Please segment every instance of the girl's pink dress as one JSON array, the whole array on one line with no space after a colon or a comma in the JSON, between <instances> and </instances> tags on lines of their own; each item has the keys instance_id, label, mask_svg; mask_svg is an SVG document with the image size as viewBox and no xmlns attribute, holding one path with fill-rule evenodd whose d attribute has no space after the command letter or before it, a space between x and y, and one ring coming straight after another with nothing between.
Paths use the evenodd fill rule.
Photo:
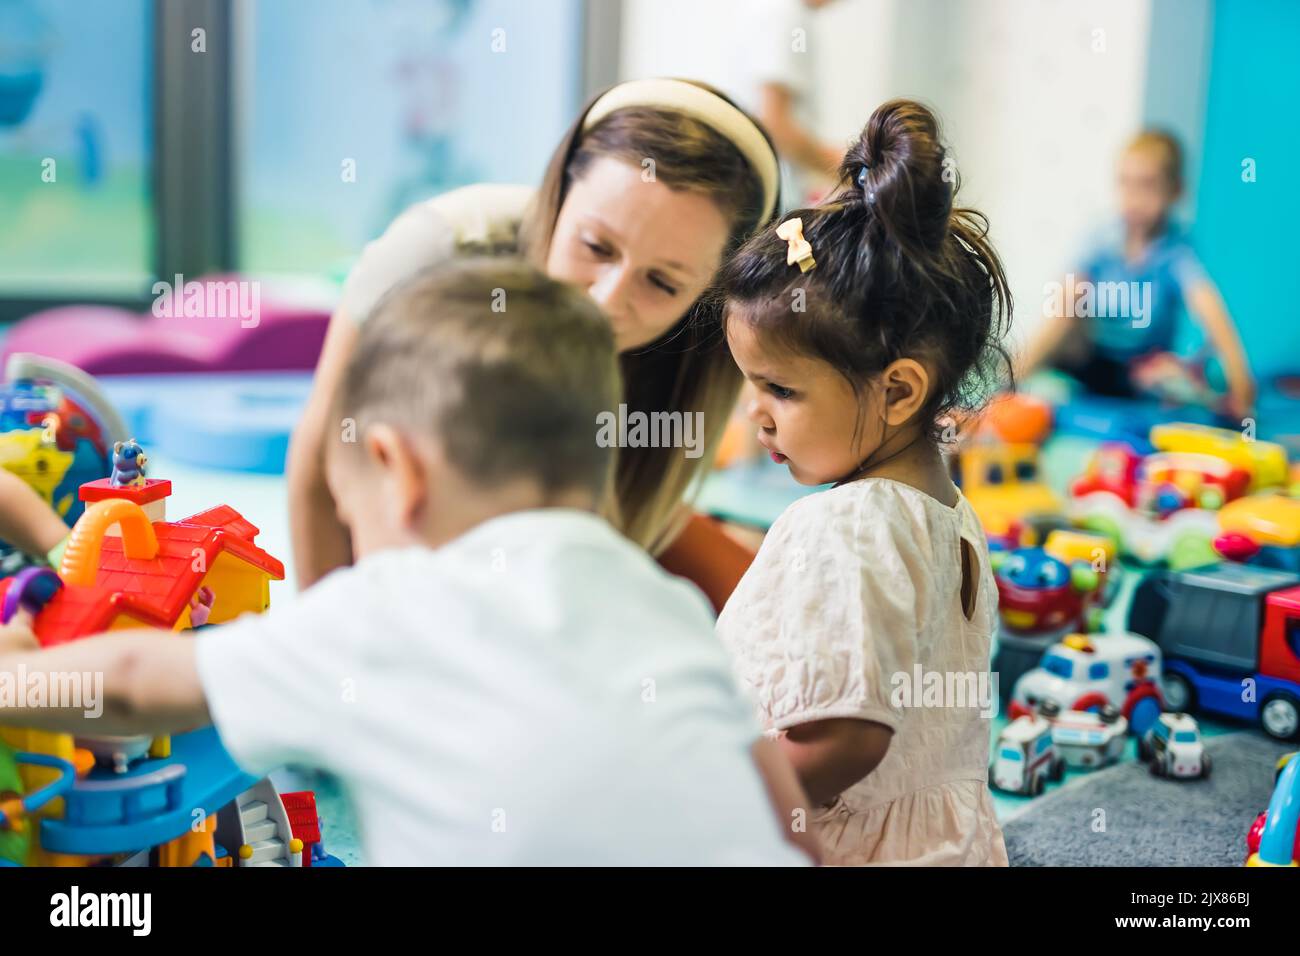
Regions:
<instances>
[{"instance_id":1,"label":"girl's pink dress","mask_svg":"<svg viewBox=\"0 0 1300 956\"><path fill-rule=\"evenodd\" d=\"M988 674L998 600L984 536L970 504L963 497L951 508L909 485L870 477L806 497L789 508L771 528L755 560L718 619L717 632L734 657L738 675L755 698L761 721L770 732L833 717L859 718L887 725L894 733L886 756L874 771L827 806L809 813L828 864L1007 865L1006 851L987 785L991 718L996 711L997 687ZM964 608L961 590L963 540L978 584L972 605Z\"/></svg>"}]
</instances>

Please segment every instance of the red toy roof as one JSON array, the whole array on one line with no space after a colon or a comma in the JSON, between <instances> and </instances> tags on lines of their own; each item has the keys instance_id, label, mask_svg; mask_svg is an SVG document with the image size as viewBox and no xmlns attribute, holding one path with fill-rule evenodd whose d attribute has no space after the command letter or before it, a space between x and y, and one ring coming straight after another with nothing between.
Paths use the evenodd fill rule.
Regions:
<instances>
[{"instance_id":1,"label":"red toy roof","mask_svg":"<svg viewBox=\"0 0 1300 956\"><path fill-rule=\"evenodd\" d=\"M283 564L253 543L259 530L233 509L224 505L176 522L153 522L160 551L153 559L129 559L124 555L121 537L106 537L102 540L97 580L93 587L64 587L36 618L35 631L43 646L52 646L104 630L118 614L127 614L147 625L170 628L182 612L219 555L226 551L277 581L284 578ZM203 555L202 570L194 570L199 553ZM0 596L7 589L8 581L0 583Z\"/></svg>"}]
</instances>

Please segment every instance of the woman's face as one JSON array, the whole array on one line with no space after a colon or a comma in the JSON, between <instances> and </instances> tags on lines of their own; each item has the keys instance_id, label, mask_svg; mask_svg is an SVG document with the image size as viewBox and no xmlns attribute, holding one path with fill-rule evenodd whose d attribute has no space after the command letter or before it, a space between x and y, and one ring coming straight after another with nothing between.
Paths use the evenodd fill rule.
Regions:
<instances>
[{"instance_id":1,"label":"woman's face","mask_svg":"<svg viewBox=\"0 0 1300 956\"><path fill-rule=\"evenodd\" d=\"M642 169L611 157L595 161L580 179L571 184L557 219L545 268L550 276L583 288L609 315L618 351L629 351L657 339L681 318L710 283L720 263L730 230L726 216L713 200L697 192L672 190Z\"/></svg>"}]
</instances>

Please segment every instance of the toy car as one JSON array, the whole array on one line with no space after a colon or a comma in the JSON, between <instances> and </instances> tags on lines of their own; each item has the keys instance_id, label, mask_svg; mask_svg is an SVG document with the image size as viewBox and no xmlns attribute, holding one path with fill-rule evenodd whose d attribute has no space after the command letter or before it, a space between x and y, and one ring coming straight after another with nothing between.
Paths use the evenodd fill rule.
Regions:
<instances>
[{"instance_id":1,"label":"toy car","mask_svg":"<svg viewBox=\"0 0 1300 956\"><path fill-rule=\"evenodd\" d=\"M1095 635L1072 634L1047 649L1038 667L1022 675L1013 688L1009 712L1013 717L1028 713L1048 702L1063 711L1100 709L1109 704L1117 708L1126 719L1135 734L1145 734L1163 708L1158 682L1161 674L1161 650L1153 641L1135 634L1120 632Z\"/></svg>"},{"instance_id":2,"label":"toy car","mask_svg":"<svg viewBox=\"0 0 1300 956\"><path fill-rule=\"evenodd\" d=\"M1164 516L1183 508L1199 508L1216 510L1228 502L1244 495L1250 483L1251 473L1215 456L1186 452L1156 452L1142 462L1138 472L1136 507Z\"/></svg>"},{"instance_id":3,"label":"toy car","mask_svg":"<svg viewBox=\"0 0 1300 956\"><path fill-rule=\"evenodd\" d=\"M1051 722L1040 714L1027 714L1018 717L1003 729L994 748L994 756L989 775L990 786L1006 792L1037 796L1043 792L1047 780L1060 781L1065 766L1054 746Z\"/></svg>"},{"instance_id":4,"label":"toy car","mask_svg":"<svg viewBox=\"0 0 1300 956\"><path fill-rule=\"evenodd\" d=\"M1193 453L1207 455L1220 459L1249 474L1249 491L1285 486L1287 478L1287 461L1285 449L1277 443L1247 439L1242 433L1232 430L1188 423L1158 424L1151 429L1150 438L1152 445L1160 451Z\"/></svg>"},{"instance_id":5,"label":"toy car","mask_svg":"<svg viewBox=\"0 0 1300 956\"><path fill-rule=\"evenodd\" d=\"M1131 445L1121 442L1108 442L1101 445L1091 458L1083 475L1076 479L1070 486L1070 496L1077 498L1100 492L1105 492L1114 495L1130 508L1137 502L1137 473L1143 458Z\"/></svg>"},{"instance_id":6,"label":"toy car","mask_svg":"<svg viewBox=\"0 0 1300 956\"><path fill-rule=\"evenodd\" d=\"M987 536L1012 548L1039 544L1051 529L1067 525L1061 500L1039 477L1037 446L1027 444L1007 444L986 440L973 443L960 454L960 470L962 491L976 513Z\"/></svg>"},{"instance_id":7,"label":"toy car","mask_svg":"<svg viewBox=\"0 0 1300 956\"><path fill-rule=\"evenodd\" d=\"M1058 753L1067 766L1079 768L1099 768L1118 761L1123 753L1128 731L1128 722L1116 707L1105 705L1098 712L1073 710L1062 713L1052 721L1053 740Z\"/></svg>"},{"instance_id":8,"label":"toy car","mask_svg":"<svg viewBox=\"0 0 1300 956\"><path fill-rule=\"evenodd\" d=\"M1266 866L1300 866L1300 760L1291 754L1279 761L1281 768L1276 780L1274 792L1267 809L1256 819L1247 836L1248 855L1245 863L1247 867Z\"/></svg>"},{"instance_id":9,"label":"toy car","mask_svg":"<svg viewBox=\"0 0 1300 956\"><path fill-rule=\"evenodd\" d=\"M1300 500L1278 494L1259 494L1238 499L1224 506L1219 513L1219 525L1222 532L1214 541L1215 550L1226 558L1263 567L1300 572Z\"/></svg>"},{"instance_id":10,"label":"toy car","mask_svg":"<svg viewBox=\"0 0 1300 956\"><path fill-rule=\"evenodd\" d=\"M1162 518L1131 508L1118 495L1105 491L1098 491L1072 500L1066 509L1072 523L1116 542L1121 552L1143 563L1151 564L1169 560L1194 549L1205 557L1199 559L1185 559L1176 563L1185 566L1191 563L1207 563L1216 559L1209 544L1220 531L1216 512L1198 508L1178 508Z\"/></svg>"},{"instance_id":11,"label":"toy car","mask_svg":"<svg viewBox=\"0 0 1300 956\"><path fill-rule=\"evenodd\" d=\"M1163 713L1138 743L1139 760L1149 761L1152 774L1179 779L1208 778L1211 772L1211 758L1206 752L1196 720L1186 713Z\"/></svg>"},{"instance_id":12,"label":"toy car","mask_svg":"<svg viewBox=\"0 0 1300 956\"><path fill-rule=\"evenodd\" d=\"M1270 736L1289 741L1300 733L1300 574L1227 562L1184 570L1148 575L1134 592L1126 624L1131 631L1152 637L1163 651L1162 695L1173 710L1215 713L1258 723Z\"/></svg>"},{"instance_id":13,"label":"toy car","mask_svg":"<svg viewBox=\"0 0 1300 956\"><path fill-rule=\"evenodd\" d=\"M1115 542L1105 536L1075 530L1060 529L1050 532L1043 546L1044 552L1073 566L1077 563L1084 564L1099 575L1100 585L1097 597L1103 607L1109 605L1117 591L1122 574Z\"/></svg>"},{"instance_id":14,"label":"toy car","mask_svg":"<svg viewBox=\"0 0 1300 956\"><path fill-rule=\"evenodd\" d=\"M1086 629L1088 606L1099 602L1100 577L1087 563L1077 562L1071 564L1050 555L1042 548L1032 547L994 554L995 579L999 596L999 611L1003 625L1015 633L1047 633Z\"/></svg>"}]
</instances>

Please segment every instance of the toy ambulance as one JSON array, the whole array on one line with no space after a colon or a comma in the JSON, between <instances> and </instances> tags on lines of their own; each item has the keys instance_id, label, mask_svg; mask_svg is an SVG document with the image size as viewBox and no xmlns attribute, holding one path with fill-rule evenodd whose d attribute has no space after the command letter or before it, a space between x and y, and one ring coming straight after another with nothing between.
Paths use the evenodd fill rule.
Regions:
<instances>
[{"instance_id":1,"label":"toy ambulance","mask_svg":"<svg viewBox=\"0 0 1300 956\"><path fill-rule=\"evenodd\" d=\"M1062 711L1099 709L1109 704L1117 708L1137 735L1145 734L1163 708L1158 683L1161 672L1161 649L1150 639L1128 632L1092 635L1074 634L1048 648L1038 667L1021 676L1013 688L1009 710L1012 717L1034 712L1046 702L1054 705Z\"/></svg>"},{"instance_id":2,"label":"toy ambulance","mask_svg":"<svg viewBox=\"0 0 1300 956\"><path fill-rule=\"evenodd\" d=\"M989 774L990 786L1003 791L1037 797L1042 793L1048 780L1059 781L1063 773L1064 765L1054 746L1051 724L1046 717L1036 714L1029 714L1017 718L1002 730L997 741Z\"/></svg>"},{"instance_id":3,"label":"toy ambulance","mask_svg":"<svg viewBox=\"0 0 1300 956\"><path fill-rule=\"evenodd\" d=\"M1116 707L1106 705L1098 712L1073 710L1064 712L1053 721L1052 734L1057 751L1064 763L1070 767L1096 769L1118 761L1122 755L1127 740L1128 722Z\"/></svg>"},{"instance_id":4,"label":"toy ambulance","mask_svg":"<svg viewBox=\"0 0 1300 956\"><path fill-rule=\"evenodd\" d=\"M1205 750L1197 722L1187 713L1163 713L1139 742L1139 758L1150 763L1151 772L1157 775L1181 779L1210 777L1211 761Z\"/></svg>"}]
</instances>

